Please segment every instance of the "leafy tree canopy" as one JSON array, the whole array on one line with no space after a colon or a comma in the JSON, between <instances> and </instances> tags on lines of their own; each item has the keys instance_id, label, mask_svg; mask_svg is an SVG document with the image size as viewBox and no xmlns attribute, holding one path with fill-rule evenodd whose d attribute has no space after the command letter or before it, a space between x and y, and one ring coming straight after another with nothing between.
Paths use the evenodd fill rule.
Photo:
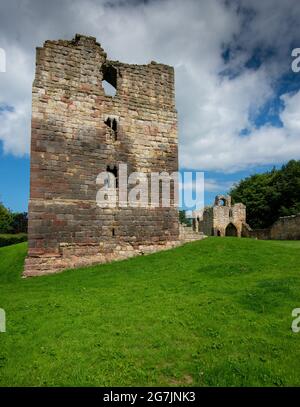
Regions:
<instances>
[{"instance_id":1,"label":"leafy tree canopy","mask_svg":"<svg viewBox=\"0 0 300 407\"><path fill-rule=\"evenodd\" d=\"M8 233L12 232L12 228L13 218L12 214L1 202L0 204L0 233Z\"/></svg>"},{"instance_id":2,"label":"leafy tree canopy","mask_svg":"<svg viewBox=\"0 0 300 407\"><path fill-rule=\"evenodd\" d=\"M184 210L179 210L179 222L182 224L186 224L187 226L191 226L192 222L191 223L191 219L186 217L186 211Z\"/></svg>"},{"instance_id":3,"label":"leafy tree canopy","mask_svg":"<svg viewBox=\"0 0 300 407\"><path fill-rule=\"evenodd\" d=\"M0 233L4 234L7 233L27 233L27 225L28 221L27 218L27 214L26 212L22 213L13 213L8 209L0 202Z\"/></svg>"},{"instance_id":4,"label":"leafy tree canopy","mask_svg":"<svg viewBox=\"0 0 300 407\"><path fill-rule=\"evenodd\" d=\"M247 207L247 221L252 228L263 228L271 226L280 216L285 216L300 213L300 161L292 160L280 168L265 173L253 175L242 180L230 190L233 202L243 202Z\"/></svg>"}]
</instances>

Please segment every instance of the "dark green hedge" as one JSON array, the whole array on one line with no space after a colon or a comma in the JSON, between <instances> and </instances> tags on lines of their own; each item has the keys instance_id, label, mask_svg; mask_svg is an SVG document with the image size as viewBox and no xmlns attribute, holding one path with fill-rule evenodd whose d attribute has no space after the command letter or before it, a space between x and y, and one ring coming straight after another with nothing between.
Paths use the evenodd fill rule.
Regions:
<instances>
[{"instance_id":1,"label":"dark green hedge","mask_svg":"<svg viewBox=\"0 0 300 407\"><path fill-rule=\"evenodd\" d=\"M26 241L27 241L27 234L23 233L18 233L20 234L0 234L0 247L2 247L19 243Z\"/></svg>"}]
</instances>

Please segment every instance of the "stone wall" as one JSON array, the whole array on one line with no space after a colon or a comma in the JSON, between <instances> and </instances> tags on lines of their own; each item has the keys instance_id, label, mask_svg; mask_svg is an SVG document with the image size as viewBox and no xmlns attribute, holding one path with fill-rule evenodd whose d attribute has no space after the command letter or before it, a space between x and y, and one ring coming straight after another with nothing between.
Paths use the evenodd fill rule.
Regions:
<instances>
[{"instance_id":1,"label":"stone wall","mask_svg":"<svg viewBox=\"0 0 300 407\"><path fill-rule=\"evenodd\" d=\"M174 71L172 67L152 62L147 65L132 65L108 60L105 52L95 38L77 35L73 41L46 41L43 47L37 49L36 73L33 85L32 104L31 169L29 213L29 249L24 272L25 276L47 273L71 267L122 258L152 250L177 245L179 231L177 208L99 208L96 204L96 178L99 173L120 164L128 164L129 173L136 171L148 173L166 171L170 173L178 170L177 125L177 115L175 107L174 80ZM104 79L116 88L117 93L114 97L106 95L102 83ZM108 124L108 119L116 123L114 128Z\"/></svg>"},{"instance_id":2,"label":"stone wall","mask_svg":"<svg viewBox=\"0 0 300 407\"><path fill-rule=\"evenodd\" d=\"M288 240L300 240L300 214L297 215L281 217L274 223L271 229L270 234L271 239Z\"/></svg>"},{"instance_id":3,"label":"stone wall","mask_svg":"<svg viewBox=\"0 0 300 407\"><path fill-rule=\"evenodd\" d=\"M243 224L242 233L242 237L249 237L259 239L266 240L270 239L270 229L254 229L254 230L247 224Z\"/></svg>"},{"instance_id":4,"label":"stone wall","mask_svg":"<svg viewBox=\"0 0 300 407\"><path fill-rule=\"evenodd\" d=\"M200 233L203 231L203 216L204 208L202 209L200 209L192 211L192 226L194 231Z\"/></svg>"},{"instance_id":5,"label":"stone wall","mask_svg":"<svg viewBox=\"0 0 300 407\"><path fill-rule=\"evenodd\" d=\"M232 225L234 235L240 237L242 233L242 226L246 219L246 207L241 203L239 203L232 205L230 196L216 196L214 206L205 208L203 214L203 220L201 226L203 225L203 233L208 236L224 236L229 235L229 230Z\"/></svg>"},{"instance_id":6,"label":"stone wall","mask_svg":"<svg viewBox=\"0 0 300 407\"><path fill-rule=\"evenodd\" d=\"M213 235L213 208L211 207L206 207L204 210L203 214L202 225L203 229L202 230L200 229L205 235L209 236Z\"/></svg>"},{"instance_id":7,"label":"stone wall","mask_svg":"<svg viewBox=\"0 0 300 407\"><path fill-rule=\"evenodd\" d=\"M248 226L244 226L242 233L243 237L249 237L266 240L272 239L275 240L300 240L300 214L296 215L281 217L269 228L261 229L252 229Z\"/></svg>"}]
</instances>

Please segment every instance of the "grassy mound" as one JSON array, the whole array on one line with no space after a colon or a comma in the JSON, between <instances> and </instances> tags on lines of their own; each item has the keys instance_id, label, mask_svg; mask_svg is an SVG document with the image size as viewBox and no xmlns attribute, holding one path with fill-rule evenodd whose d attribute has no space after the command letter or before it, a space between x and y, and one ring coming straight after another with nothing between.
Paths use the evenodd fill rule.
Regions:
<instances>
[{"instance_id":1,"label":"grassy mound","mask_svg":"<svg viewBox=\"0 0 300 407\"><path fill-rule=\"evenodd\" d=\"M292 309L300 306L300 242L259 241L233 238L210 238L203 241L191 243L177 249L115 263L70 271L55 275L25 279L20 278L27 248L26 243L0 248L0 307L6 310L7 333L0 333L0 386L94 386L165 385L251 386L300 385L300 372L299 355L300 335L291 331Z\"/></svg>"}]
</instances>

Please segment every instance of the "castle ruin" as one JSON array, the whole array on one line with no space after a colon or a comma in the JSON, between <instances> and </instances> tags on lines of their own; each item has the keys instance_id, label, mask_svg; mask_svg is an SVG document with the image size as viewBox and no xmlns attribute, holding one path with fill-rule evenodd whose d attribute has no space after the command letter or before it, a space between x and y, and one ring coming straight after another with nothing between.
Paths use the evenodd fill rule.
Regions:
<instances>
[{"instance_id":1,"label":"castle ruin","mask_svg":"<svg viewBox=\"0 0 300 407\"><path fill-rule=\"evenodd\" d=\"M32 100L31 169L29 213L29 248L25 266L24 276L37 275L85 265L110 261L171 247L178 245L179 234L178 211L176 207L120 208L99 208L96 203L97 186L96 177L102 171L111 171L118 178L118 165L127 163L129 172L172 172L178 170L177 112L175 107L174 72L172 67L155 62L145 65L133 65L107 59L107 55L94 37L77 35L73 40L46 41L42 48L37 48L36 72L33 85ZM103 84L104 80L116 89L115 96L106 95Z\"/></svg>"},{"instance_id":2,"label":"castle ruin","mask_svg":"<svg viewBox=\"0 0 300 407\"><path fill-rule=\"evenodd\" d=\"M214 205L211 207L206 207L202 212L196 211L194 213L193 225L196 232L202 232L207 236L232 236L241 237L243 228L246 223L246 205L239 203L232 205L230 196L218 195L215 199Z\"/></svg>"}]
</instances>

